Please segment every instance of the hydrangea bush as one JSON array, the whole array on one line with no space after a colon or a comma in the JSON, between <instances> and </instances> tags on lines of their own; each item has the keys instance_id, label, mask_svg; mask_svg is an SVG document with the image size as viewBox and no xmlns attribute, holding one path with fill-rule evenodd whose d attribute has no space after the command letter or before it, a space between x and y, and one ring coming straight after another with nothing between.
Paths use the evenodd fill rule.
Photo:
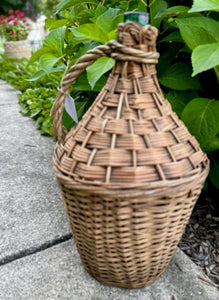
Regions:
<instances>
[{"instance_id":1,"label":"hydrangea bush","mask_svg":"<svg viewBox=\"0 0 219 300\"><path fill-rule=\"evenodd\" d=\"M8 16L2 15L0 15L0 31L2 38L3 38L7 41L15 41L26 40L31 28L31 23L34 19L27 18L23 12L19 10L13 11L14 10L9 10L8 12Z\"/></svg>"}]
</instances>

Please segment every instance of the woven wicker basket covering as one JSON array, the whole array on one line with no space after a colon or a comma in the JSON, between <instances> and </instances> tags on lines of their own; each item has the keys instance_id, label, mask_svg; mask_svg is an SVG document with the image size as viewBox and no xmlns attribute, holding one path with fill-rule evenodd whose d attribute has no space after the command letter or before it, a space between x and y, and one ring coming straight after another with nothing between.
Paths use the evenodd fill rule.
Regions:
<instances>
[{"instance_id":1,"label":"woven wicker basket covering","mask_svg":"<svg viewBox=\"0 0 219 300\"><path fill-rule=\"evenodd\" d=\"M74 237L83 265L89 273L102 283L127 288L141 287L150 284L158 278L168 265L182 234L207 175L209 167L207 156L202 152L197 141L191 136L183 123L172 110L170 104L163 96L157 79L155 66L159 56L155 49L157 29L149 25L143 27L132 22L120 24L118 28L118 42L113 41L89 51L85 56L79 59L75 66L71 67L63 78L52 111L54 122L54 136L57 141L53 158L55 172ZM102 55L116 58L116 64L104 87L89 110L75 127L66 134L62 127L62 115L65 98L72 83L86 67Z\"/></svg>"},{"instance_id":2,"label":"woven wicker basket covering","mask_svg":"<svg viewBox=\"0 0 219 300\"><path fill-rule=\"evenodd\" d=\"M24 57L26 58L30 58L31 56L31 51L27 40L22 40L20 41L5 41L3 45L5 53L6 54L10 57L12 57L16 59L20 59Z\"/></svg>"}]
</instances>

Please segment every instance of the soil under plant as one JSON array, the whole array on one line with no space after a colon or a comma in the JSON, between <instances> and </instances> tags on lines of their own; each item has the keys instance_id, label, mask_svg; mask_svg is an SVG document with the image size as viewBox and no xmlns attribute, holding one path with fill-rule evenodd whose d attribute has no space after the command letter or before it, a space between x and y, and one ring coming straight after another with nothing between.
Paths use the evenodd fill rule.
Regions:
<instances>
[{"instance_id":1,"label":"soil under plant","mask_svg":"<svg viewBox=\"0 0 219 300\"><path fill-rule=\"evenodd\" d=\"M180 249L184 251L197 265L201 267L206 274L217 287L219 287L219 225L219 208L217 196L216 197L217 193L213 193L209 196L204 193L203 192L195 207L192 214L189 222L187 226L179 244Z\"/></svg>"}]
</instances>

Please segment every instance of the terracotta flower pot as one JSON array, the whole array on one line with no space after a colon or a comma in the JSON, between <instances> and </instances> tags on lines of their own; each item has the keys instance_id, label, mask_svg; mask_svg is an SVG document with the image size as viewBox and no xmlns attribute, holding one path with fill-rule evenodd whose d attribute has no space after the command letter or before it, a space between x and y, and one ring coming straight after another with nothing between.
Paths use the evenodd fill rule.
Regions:
<instances>
[{"instance_id":1,"label":"terracotta flower pot","mask_svg":"<svg viewBox=\"0 0 219 300\"><path fill-rule=\"evenodd\" d=\"M5 53L10 57L12 57L16 59L19 59L25 57L25 58L29 58L31 57L31 53L29 45L27 40L22 40L20 41L5 41L3 45Z\"/></svg>"}]
</instances>

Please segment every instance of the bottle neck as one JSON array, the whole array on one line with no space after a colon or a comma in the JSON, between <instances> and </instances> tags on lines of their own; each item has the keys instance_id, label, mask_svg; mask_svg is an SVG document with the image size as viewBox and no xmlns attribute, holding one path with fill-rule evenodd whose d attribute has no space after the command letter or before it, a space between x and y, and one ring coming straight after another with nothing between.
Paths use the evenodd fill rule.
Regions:
<instances>
[{"instance_id":1,"label":"bottle neck","mask_svg":"<svg viewBox=\"0 0 219 300\"><path fill-rule=\"evenodd\" d=\"M118 26L117 32L118 42L124 45L125 46L137 49L139 49L145 52L151 52L155 51L156 44L157 30L156 28L151 26L151 25L142 26L134 22L126 22L128 23L123 22L118 25Z\"/></svg>"},{"instance_id":2,"label":"bottle neck","mask_svg":"<svg viewBox=\"0 0 219 300\"><path fill-rule=\"evenodd\" d=\"M142 26L148 25L149 24L150 14L145 12L126 12L128 13L124 13L124 20L125 24L127 22L134 22Z\"/></svg>"}]
</instances>

